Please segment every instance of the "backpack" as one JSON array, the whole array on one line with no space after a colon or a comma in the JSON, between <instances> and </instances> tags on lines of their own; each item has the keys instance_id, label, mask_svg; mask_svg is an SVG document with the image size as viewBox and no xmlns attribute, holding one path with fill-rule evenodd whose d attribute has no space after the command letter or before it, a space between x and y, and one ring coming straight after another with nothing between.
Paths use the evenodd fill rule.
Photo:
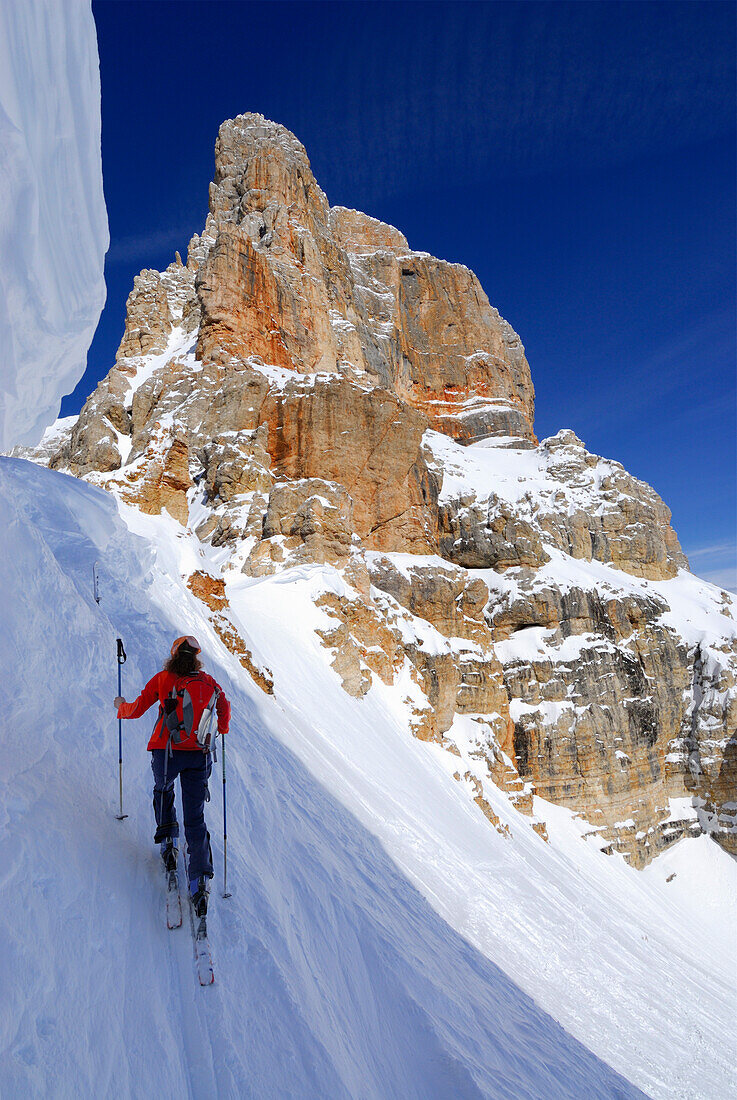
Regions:
<instances>
[{"instance_id":1,"label":"backpack","mask_svg":"<svg viewBox=\"0 0 737 1100\"><path fill-rule=\"evenodd\" d=\"M163 705L163 725L169 732L169 744L175 748L194 749L199 748L204 752L209 752L217 701L221 692L201 675L195 674L189 677L178 679Z\"/></svg>"}]
</instances>

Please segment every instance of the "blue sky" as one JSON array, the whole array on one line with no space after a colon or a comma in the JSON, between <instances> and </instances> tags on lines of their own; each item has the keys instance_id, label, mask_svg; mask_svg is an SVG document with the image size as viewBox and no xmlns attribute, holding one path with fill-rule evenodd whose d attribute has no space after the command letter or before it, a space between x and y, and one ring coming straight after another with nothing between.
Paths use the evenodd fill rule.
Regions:
<instances>
[{"instance_id":1,"label":"blue sky","mask_svg":"<svg viewBox=\"0 0 737 1100\"><path fill-rule=\"evenodd\" d=\"M81 384L62 405L62 415L73 413L113 363L133 277L143 266L163 268L204 223L217 126L225 118L252 109L287 125L305 144L317 178L332 203L358 207L403 229L412 246L470 266L526 346L537 394L536 429L540 438L572 426L592 451L617 459L656 488L673 510L673 521L696 572L735 589L736 464L735 459L735 7L730 3L189 3L100 0L93 3L101 56L104 178L112 239L106 268L108 299Z\"/></svg>"}]
</instances>

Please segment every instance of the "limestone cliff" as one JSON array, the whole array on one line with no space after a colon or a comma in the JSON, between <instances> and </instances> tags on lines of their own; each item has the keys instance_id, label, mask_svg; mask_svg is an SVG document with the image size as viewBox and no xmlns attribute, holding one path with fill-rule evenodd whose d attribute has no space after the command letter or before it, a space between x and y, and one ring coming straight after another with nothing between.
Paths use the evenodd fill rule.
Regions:
<instances>
[{"instance_id":1,"label":"limestone cliff","mask_svg":"<svg viewBox=\"0 0 737 1100\"><path fill-rule=\"evenodd\" d=\"M166 510L199 545L208 567L192 575L191 586L211 608L216 628L251 673L279 694L267 670L259 670L228 614L228 587L238 576L263 577L296 565L331 568L342 577L343 596L327 589L315 597L331 625L318 633L345 690L360 698L376 683L407 683L413 733L459 758L455 777L494 824L484 785L498 784L522 811L532 815L534 793L582 813L603 850L619 850L639 866L685 832L704 829L736 851L737 630L729 596L691 577L663 500L619 465L589 453L571 431L538 443L533 431L534 393L523 346L468 269L412 250L401 232L357 211L331 207L313 176L305 150L291 132L257 115L243 115L220 126L206 226L164 272L144 271L135 279L116 362L71 427L59 431L38 459L103 485L151 515Z\"/></svg>"}]
</instances>

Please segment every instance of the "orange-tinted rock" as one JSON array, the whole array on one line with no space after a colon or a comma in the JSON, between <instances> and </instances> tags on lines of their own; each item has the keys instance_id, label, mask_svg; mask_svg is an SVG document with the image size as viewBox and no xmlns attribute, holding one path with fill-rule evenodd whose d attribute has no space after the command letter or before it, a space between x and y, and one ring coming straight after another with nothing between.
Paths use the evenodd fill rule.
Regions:
<instances>
[{"instance_id":1,"label":"orange-tinted rock","mask_svg":"<svg viewBox=\"0 0 737 1100\"><path fill-rule=\"evenodd\" d=\"M533 438L534 393L522 345L516 334L491 306L475 275L465 267L424 256L405 256L400 262L399 299L400 320L399 351L401 365L396 382L397 392L404 400L426 413L437 429L465 443L491 434L514 435Z\"/></svg>"},{"instance_id":2,"label":"orange-tinted rock","mask_svg":"<svg viewBox=\"0 0 737 1100\"><path fill-rule=\"evenodd\" d=\"M144 513L158 515L164 510L186 527L189 515L187 492L192 484L189 469L189 452L186 442L177 437L170 441L165 437L163 446L152 443L148 451L142 457L137 467L120 486L121 495L127 502L136 504Z\"/></svg>"},{"instance_id":3,"label":"orange-tinted rock","mask_svg":"<svg viewBox=\"0 0 737 1100\"><path fill-rule=\"evenodd\" d=\"M215 630L228 649L235 655L257 684L266 694L274 694L273 677L269 669L261 667L256 663L251 652L246 646L235 627L227 615L229 603L225 593L225 585L223 580L197 570L188 579L187 584L193 594L210 608L213 613L210 618Z\"/></svg>"},{"instance_id":4,"label":"orange-tinted rock","mask_svg":"<svg viewBox=\"0 0 737 1100\"><path fill-rule=\"evenodd\" d=\"M410 251L406 237L395 228L359 211L341 207L331 207L329 214L329 223L330 231L337 245L349 252L357 254L384 251L394 252L401 255Z\"/></svg>"},{"instance_id":5,"label":"orange-tinted rock","mask_svg":"<svg viewBox=\"0 0 737 1100\"><path fill-rule=\"evenodd\" d=\"M411 252L401 232L357 211L330 207L314 178L304 148L287 130L256 115L243 115L222 125L216 146L216 173L209 199L215 242L197 274L196 285L202 312L197 355L206 360L217 348L244 358L256 355L273 364L302 372L335 371L343 364L370 375L457 438L466 441L494 434L533 436L534 392L520 339L491 306L476 277L465 267Z\"/></svg>"},{"instance_id":6,"label":"orange-tinted rock","mask_svg":"<svg viewBox=\"0 0 737 1100\"><path fill-rule=\"evenodd\" d=\"M203 316L199 334L197 353L202 360L222 350L239 357L259 357L267 363L304 372L335 368L337 356L328 316L328 305L325 289L297 264L280 261L267 250L257 248L245 228L225 222L195 280Z\"/></svg>"},{"instance_id":7,"label":"orange-tinted rock","mask_svg":"<svg viewBox=\"0 0 737 1100\"><path fill-rule=\"evenodd\" d=\"M471 576L467 571L440 564L426 562L421 559L401 570L388 557L372 556L369 565L371 583L391 595L412 613L428 621L445 637L463 639L489 645L492 639L484 614L489 595L488 588L480 578Z\"/></svg>"},{"instance_id":8,"label":"orange-tinted rock","mask_svg":"<svg viewBox=\"0 0 737 1100\"><path fill-rule=\"evenodd\" d=\"M412 549L418 552L428 551L433 533L423 510L423 475L426 469L419 449L426 422L421 415L403 405L394 394L378 389L366 390L347 379L318 377L307 390L293 385L269 395L263 413L269 425L268 447L274 470L282 477L296 479L317 477L343 485L354 502L353 520L356 532L370 546L379 549Z\"/></svg>"},{"instance_id":9,"label":"orange-tinted rock","mask_svg":"<svg viewBox=\"0 0 737 1100\"><path fill-rule=\"evenodd\" d=\"M345 565L351 552L353 532L353 502L349 495L341 486L319 479L301 479L296 481L278 482L272 488L263 520L260 541L253 547L244 566L244 571L256 577L276 572L281 565L311 563Z\"/></svg>"},{"instance_id":10,"label":"orange-tinted rock","mask_svg":"<svg viewBox=\"0 0 737 1100\"><path fill-rule=\"evenodd\" d=\"M339 598L330 592L317 598L316 605L328 611L333 622L330 626L317 632L325 644L333 653L332 666L340 677L344 688L351 695L360 699L372 685L372 672L386 684L393 683L394 676L403 663L405 656L400 637L388 627L376 608L359 599Z\"/></svg>"}]
</instances>

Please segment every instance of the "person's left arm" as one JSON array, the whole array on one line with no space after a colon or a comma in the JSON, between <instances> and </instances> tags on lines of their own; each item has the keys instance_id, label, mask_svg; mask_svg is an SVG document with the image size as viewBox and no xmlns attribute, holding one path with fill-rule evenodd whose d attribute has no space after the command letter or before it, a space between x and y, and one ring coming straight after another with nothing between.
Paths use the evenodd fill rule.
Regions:
<instances>
[{"instance_id":1,"label":"person's left arm","mask_svg":"<svg viewBox=\"0 0 737 1100\"><path fill-rule=\"evenodd\" d=\"M218 723L218 731L221 735L228 734L231 711L230 703L222 690L218 684L219 694L217 699L216 708Z\"/></svg>"}]
</instances>

